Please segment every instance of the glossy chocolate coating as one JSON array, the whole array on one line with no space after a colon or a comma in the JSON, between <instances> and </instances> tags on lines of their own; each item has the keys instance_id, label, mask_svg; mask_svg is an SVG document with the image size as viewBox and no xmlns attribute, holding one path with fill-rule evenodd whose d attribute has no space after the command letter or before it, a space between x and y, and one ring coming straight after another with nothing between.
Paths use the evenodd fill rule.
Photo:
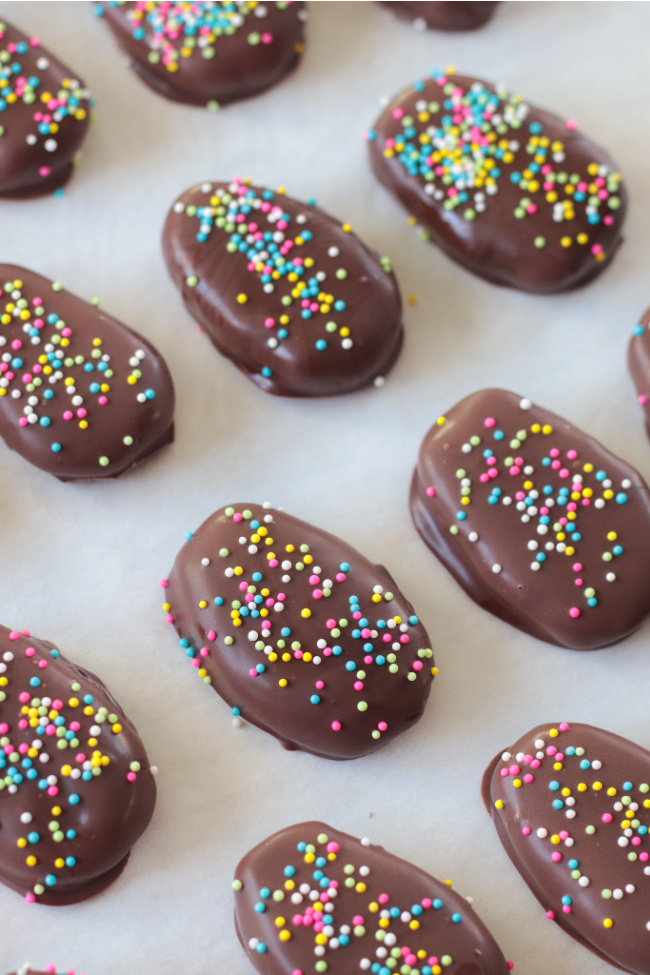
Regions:
<instances>
[{"instance_id":1,"label":"glossy chocolate coating","mask_svg":"<svg viewBox=\"0 0 650 975\"><path fill-rule=\"evenodd\" d=\"M32 197L49 193L66 183L69 178L90 122L90 95L84 84L74 72L43 47L37 38L31 38L0 19L0 78L6 82L0 90L0 196L9 198Z\"/></svg>"},{"instance_id":2,"label":"glossy chocolate coating","mask_svg":"<svg viewBox=\"0 0 650 975\"><path fill-rule=\"evenodd\" d=\"M304 3L296 2L258 4L205 2L154 4L110 0L96 5L123 50L131 60L131 67L146 84L165 97L185 103L216 107L255 95L275 85L295 67L304 48L304 24L307 15Z\"/></svg>"},{"instance_id":3,"label":"glossy chocolate coating","mask_svg":"<svg viewBox=\"0 0 650 975\"><path fill-rule=\"evenodd\" d=\"M648 309L635 327L628 348L628 363L630 371L637 393L639 402L644 412L647 433L650 438L650 309Z\"/></svg>"},{"instance_id":4,"label":"glossy chocolate coating","mask_svg":"<svg viewBox=\"0 0 650 975\"><path fill-rule=\"evenodd\" d=\"M54 966L48 966L48 972L37 972L28 965L24 965L15 972L10 975L75 975L75 972L64 970L60 971L56 970Z\"/></svg>"},{"instance_id":5,"label":"glossy chocolate coating","mask_svg":"<svg viewBox=\"0 0 650 975\"><path fill-rule=\"evenodd\" d=\"M218 350L233 361L241 371L268 393L298 396L321 396L345 393L381 381L397 357L402 344L401 297L389 262L367 249L349 229L318 208L237 179L231 184L212 182L193 187L182 195L170 212L163 232L163 247L168 269L190 313L199 321Z\"/></svg>"},{"instance_id":6,"label":"glossy chocolate coating","mask_svg":"<svg viewBox=\"0 0 650 975\"><path fill-rule=\"evenodd\" d=\"M506 852L551 919L576 940L608 962L636 975L650 975L650 868L648 830L650 826L650 752L623 737L585 724L539 725L494 759L483 777L483 796Z\"/></svg>"},{"instance_id":7,"label":"glossy chocolate coating","mask_svg":"<svg viewBox=\"0 0 650 975\"><path fill-rule=\"evenodd\" d=\"M493 282L533 292L552 293L582 285L601 272L618 248L627 195L608 153L574 130L576 124L526 104L520 97L476 79L432 72L432 76L404 90L383 112L368 135L371 165L376 175L429 232L431 237L448 255L473 272Z\"/></svg>"},{"instance_id":8,"label":"glossy chocolate coating","mask_svg":"<svg viewBox=\"0 0 650 975\"><path fill-rule=\"evenodd\" d=\"M339 538L266 505L238 504L215 511L181 549L167 583L165 612L181 638L181 647L204 680L247 720L278 738L286 749L301 749L327 758L348 759L367 754L410 727L422 714L435 670L428 635L386 570L371 563Z\"/></svg>"},{"instance_id":9,"label":"glossy chocolate coating","mask_svg":"<svg viewBox=\"0 0 650 975\"><path fill-rule=\"evenodd\" d=\"M443 971L452 975L507 975L509 968L500 949L467 901L448 886L411 864L364 840L359 840L318 821L294 825L275 834L249 852L237 866L235 884L235 925L241 942L253 966L263 975L292 975L315 972L315 962L324 961L329 975L346 975L361 971L377 971L398 949L401 962L424 975ZM318 931L324 935L321 952L314 946ZM400 912L396 917L388 913L396 908Z\"/></svg>"},{"instance_id":10,"label":"glossy chocolate coating","mask_svg":"<svg viewBox=\"0 0 650 975\"><path fill-rule=\"evenodd\" d=\"M465 590L480 606L537 638L572 649L589 650L615 643L636 630L650 609L650 492L638 472L565 420L512 393L491 388L468 396L438 420L423 440L411 488L411 512L419 534Z\"/></svg>"},{"instance_id":11,"label":"glossy chocolate coating","mask_svg":"<svg viewBox=\"0 0 650 975\"><path fill-rule=\"evenodd\" d=\"M21 633L0 626L0 870L0 881L32 901L55 906L79 902L104 889L119 875L126 864L131 848L149 824L155 804L156 788L144 747L135 728L98 677L66 660L52 644L32 638L26 630Z\"/></svg>"},{"instance_id":12,"label":"glossy chocolate coating","mask_svg":"<svg viewBox=\"0 0 650 975\"><path fill-rule=\"evenodd\" d=\"M408 21L419 27L447 31L472 30L485 24L492 16L498 3L491 0L434 0L434 2L408 2L408 0L399 0L395 2L384 0L381 4L402 20Z\"/></svg>"},{"instance_id":13,"label":"glossy chocolate coating","mask_svg":"<svg viewBox=\"0 0 650 975\"><path fill-rule=\"evenodd\" d=\"M0 433L7 445L36 466L64 480L117 477L147 455L173 440L174 391L170 373L160 353L144 338L98 308L61 289L59 285L31 271L11 265L0 265Z\"/></svg>"}]
</instances>

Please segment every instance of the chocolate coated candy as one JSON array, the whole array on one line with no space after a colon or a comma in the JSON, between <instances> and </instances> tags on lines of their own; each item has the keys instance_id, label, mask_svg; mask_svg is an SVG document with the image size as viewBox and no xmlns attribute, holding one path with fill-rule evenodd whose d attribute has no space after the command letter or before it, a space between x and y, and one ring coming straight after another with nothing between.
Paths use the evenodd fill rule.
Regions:
<instances>
[{"instance_id":1,"label":"chocolate coated candy","mask_svg":"<svg viewBox=\"0 0 650 975\"><path fill-rule=\"evenodd\" d=\"M634 632L650 609L650 492L638 472L568 422L512 393L492 388L467 397L436 422L423 441L411 488L411 512L420 535L469 595L484 608L535 637L569 648L587 650L609 645Z\"/></svg>"},{"instance_id":2,"label":"chocolate coated candy","mask_svg":"<svg viewBox=\"0 0 650 975\"><path fill-rule=\"evenodd\" d=\"M0 434L11 448L36 466L65 480L118 476L153 451L173 440L174 389L168 369L160 354L150 343L125 325L34 272L12 265L0 265Z\"/></svg>"},{"instance_id":3,"label":"chocolate coated candy","mask_svg":"<svg viewBox=\"0 0 650 975\"><path fill-rule=\"evenodd\" d=\"M47 972L38 972L36 971L28 965L24 965L11 975L76 975L72 970L59 972L54 965L47 965Z\"/></svg>"},{"instance_id":4,"label":"chocolate coated candy","mask_svg":"<svg viewBox=\"0 0 650 975\"><path fill-rule=\"evenodd\" d=\"M262 5L243 2L148 3L143 0L128 2L110 0L96 6L131 61L131 66L141 79L156 91L169 99L213 108L257 94L275 85L296 65L304 48L304 22L307 16L304 4L300 2L270 2Z\"/></svg>"},{"instance_id":5,"label":"chocolate coated candy","mask_svg":"<svg viewBox=\"0 0 650 975\"><path fill-rule=\"evenodd\" d=\"M241 942L255 968L264 975L292 975L326 971L331 975L345 975L361 971L388 973L394 968L385 962L399 959L394 970L433 975L507 975L509 968L496 942L462 896L405 860L317 821L285 828L254 848L238 865L235 883L235 924Z\"/></svg>"},{"instance_id":6,"label":"chocolate coated candy","mask_svg":"<svg viewBox=\"0 0 650 975\"><path fill-rule=\"evenodd\" d=\"M650 975L650 860L648 832L650 825L650 752L617 735L587 725L562 723L534 728L491 763L484 776L483 795L504 848L550 918L575 939L612 964L637 975Z\"/></svg>"},{"instance_id":7,"label":"chocolate coated candy","mask_svg":"<svg viewBox=\"0 0 650 975\"><path fill-rule=\"evenodd\" d=\"M650 334L649 330L650 322L650 309L648 309L634 330L628 349L628 363L638 396L638 400L644 411L647 433L650 438Z\"/></svg>"},{"instance_id":8,"label":"chocolate coated candy","mask_svg":"<svg viewBox=\"0 0 650 975\"><path fill-rule=\"evenodd\" d=\"M265 391L284 395L317 396L344 393L373 383L378 385L397 357L402 343L401 298L388 261L369 251L349 229L315 207L238 179L231 184L207 183L192 188L181 196L168 216L162 239L166 263L190 313L202 324L215 346Z\"/></svg>"},{"instance_id":9,"label":"chocolate coated candy","mask_svg":"<svg viewBox=\"0 0 650 975\"><path fill-rule=\"evenodd\" d=\"M165 610L181 638L181 647L205 682L211 684L230 706L238 709L247 720L277 737L286 748L303 750L329 758L346 759L365 755L405 730L421 717L435 671L428 635L384 567L374 565L338 538L268 506L239 504L218 510L197 530L178 555L169 578Z\"/></svg>"},{"instance_id":10,"label":"chocolate coated candy","mask_svg":"<svg viewBox=\"0 0 650 975\"><path fill-rule=\"evenodd\" d=\"M613 163L605 151L575 131L575 123L533 107L504 89L475 79L432 72L432 76L403 91L384 111L368 136L373 172L430 232L432 239L453 258L478 275L496 283L534 292L553 293L580 285L600 273L617 250L627 197Z\"/></svg>"},{"instance_id":11,"label":"chocolate coated candy","mask_svg":"<svg viewBox=\"0 0 650 975\"><path fill-rule=\"evenodd\" d=\"M134 727L98 677L66 660L52 644L0 626L0 881L25 896L27 901L55 905L73 904L96 894L113 882L125 867L131 848L149 824L155 804L156 789L144 747Z\"/></svg>"},{"instance_id":12,"label":"chocolate coated candy","mask_svg":"<svg viewBox=\"0 0 650 975\"><path fill-rule=\"evenodd\" d=\"M417 29L431 29L451 31L476 29L488 21L498 3L488 0L434 0L434 2L407 2L407 0L399 0L399 2L383 2L382 5L388 8L401 19L412 22Z\"/></svg>"},{"instance_id":13,"label":"chocolate coated candy","mask_svg":"<svg viewBox=\"0 0 650 975\"><path fill-rule=\"evenodd\" d=\"M42 46L38 38L31 38L5 22L0 21L0 112L0 197L31 197L51 192L66 183L72 172L74 162L87 131L90 119L90 103L88 90L73 72Z\"/></svg>"}]
</instances>

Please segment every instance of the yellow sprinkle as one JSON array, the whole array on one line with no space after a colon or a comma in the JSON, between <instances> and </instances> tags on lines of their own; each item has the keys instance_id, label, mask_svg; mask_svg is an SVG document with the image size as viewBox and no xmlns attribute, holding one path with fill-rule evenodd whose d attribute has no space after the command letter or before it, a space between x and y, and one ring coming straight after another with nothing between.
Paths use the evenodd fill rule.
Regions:
<instances>
[{"instance_id":1,"label":"yellow sprinkle","mask_svg":"<svg viewBox=\"0 0 650 975\"><path fill-rule=\"evenodd\" d=\"M237 295L237 299L236 299L239 304L245 304L248 300L248 296L245 294L241 293Z\"/></svg>"}]
</instances>

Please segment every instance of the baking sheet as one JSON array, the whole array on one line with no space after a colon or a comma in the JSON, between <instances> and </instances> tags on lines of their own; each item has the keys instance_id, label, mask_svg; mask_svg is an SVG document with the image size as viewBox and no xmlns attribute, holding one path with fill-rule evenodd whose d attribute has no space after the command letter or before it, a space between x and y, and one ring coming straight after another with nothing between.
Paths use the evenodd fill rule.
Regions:
<instances>
[{"instance_id":1,"label":"baking sheet","mask_svg":"<svg viewBox=\"0 0 650 975\"><path fill-rule=\"evenodd\" d=\"M642 2L504 2L486 28L471 34L416 33L373 3L311 2L307 50L300 68L275 90L214 114L164 101L138 82L88 3L2 3L0 15L38 36L87 81L97 99L97 115L78 171L62 198L0 204L0 261L26 265L103 306L155 342L169 363L178 392L176 442L116 483L62 484L0 447L0 621L56 642L69 658L99 673L136 724L159 771L157 813L120 880L96 898L64 909L30 905L0 886L0 974L28 961L94 975L252 973L233 929L231 879L240 856L265 836L291 822L316 818L384 846L472 896L475 907L521 975L605 975L614 971L551 924L508 861L480 799L480 775L492 756L540 721L575 720L601 725L650 747L647 699L650 621L621 645L589 654L572 653L531 639L474 607L416 536L407 509L408 484L421 438L438 415L472 390L502 384L580 424L650 477L650 449L625 363L627 337L650 299L647 277L650 201L647 172L649 4ZM228 501L268 501L336 533L388 568L429 629L439 668L427 713L412 731L368 758L341 764L282 750L275 740L251 727L233 728L229 709L193 675L162 612L160 586L187 532ZM576 293L551 298L519 294L479 281L419 239L401 209L371 177L361 136L379 112L379 102L436 66L448 66L508 85L567 118L609 149L626 177L631 199L624 247L601 278ZM216 353L184 310L163 266L159 241L162 223L177 194L195 182L240 174L318 202L392 260L405 297L406 343L384 388L312 403L268 397Z\"/></svg>"}]
</instances>

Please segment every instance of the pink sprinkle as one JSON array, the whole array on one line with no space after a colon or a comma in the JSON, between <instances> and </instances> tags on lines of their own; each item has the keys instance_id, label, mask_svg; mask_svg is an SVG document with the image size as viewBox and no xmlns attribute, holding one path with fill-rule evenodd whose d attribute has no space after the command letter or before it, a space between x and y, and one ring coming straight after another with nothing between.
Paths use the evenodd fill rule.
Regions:
<instances>
[{"instance_id":1,"label":"pink sprinkle","mask_svg":"<svg viewBox=\"0 0 650 975\"><path fill-rule=\"evenodd\" d=\"M486 418L484 422L484 426L487 428L491 428L495 426L495 422L494 418L489 417L487 418Z\"/></svg>"},{"instance_id":2,"label":"pink sprinkle","mask_svg":"<svg viewBox=\"0 0 650 975\"><path fill-rule=\"evenodd\" d=\"M392 114L395 119L401 119L404 115L404 111L403 109L398 107L393 110Z\"/></svg>"},{"instance_id":3,"label":"pink sprinkle","mask_svg":"<svg viewBox=\"0 0 650 975\"><path fill-rule=\"evenodd\" d=\"M59 791L58 787L54 785L53 785L48 788L47 793L50 797L54 797L58 795Z\"/></svg>"},{"instance_id":4,"label":"pink sprinkle","mask_svg":"<svg viewBox=\"0 0 650 975\"><path fill-rule=\"evenodd\" d=\"M63 416L64 420L68 421L72 419L74 415L72 411L68 410L64 411Z\"/></svg>"},{"instance_id":5,"label":"pink sprinkle","mask_svg":"<svg viewBox=\"0 0 650 975\"><path fill-rule=\"evenodd\" d=\"M650 857L650 853L649 855L647 852L643 852L639 854L639 859L644 862L646 862Z\"/></svg>"},{"instance_id":6,"label":"pink sprinkle","mask_svg":"<svg viewBox=\"0 0 650 975\"><path fill-rule=\"evenodd\" d=\"M562 859L562 854L557 851L554 851L551 856L551 859L555 862L560 862Z\"/></svg>"},{"instance_id":7,"label":"pink sprinkle","mask_svg":"<svg viewBox=\"0 0 650 975\"><path fill-rule=\"evenodd\" d=\"M638 398L638 400L641 405L645 405L646 404L648 399L646 395L645 394L641 394Z\"/></svg>"},{"instance_id":8,"label":"pink sprinkle","mask_svg":"<svg viewBox=\"0 0 650 975\"><path fill-rule=\"evenodd\" d=\"M341 728L341 723L336 720L331 723L331 727L334 732L339 731Z\"/></svg>"},{"instance_id":9,"label":"pink sprinkle","mask_svg":"<svg viewBox=\"0 0 650 975\"><path fill-rule=\"evenodd\" d=\"M256 669L254 668L250 668L249 671L249 676L254 677L256 677L258 674Z\"/></svg>"},{"instance_id":10,"label":"pink sprinkle","mask_svg":"<svg viewBox=\"0 0 650 975\"><path fill-rule=\"evenodd\" d=\"M364 685L362 681L356 681L353 686L356 691L360 691L363 689Z\"/></svg>"},{"instance_id":11,"label":"pink sprinkle","mask_svg":"<svg viewBox=\"0 0 650 975\"><path fill-rule=\"evenodd\" d=\"M577 124L574 119L571 119L567 120L566 125L567 130L572 131L576 129L577 128Z\"/></svg>"},{"instance_id":12,"label":"pink sprinkle","mask_svg":"<svg viewBox=\"0 0 650 975\"><path fill-rule=\"evenodd\" d=\"M321 599L323 596L323 591L320 589L314 589L312 594L314 599Z\"/></svg>"},{"instance_id":13,"label":"pink sprinkle","mask_svg":"<svg viewBox=\"0 0 650 975\"><path fill-rule=\"evenodd\" d=\"M24 427L28 425L28 421L26 417L21 417L19 420L19 426Z\"/></svg>"},{"instance_id":14,"label":"pink sprinkle","mask_svg":"<svg viewBox=\"0 0 650 975\"><path fill-rule=\"evenodd\" d=\"M132 782L136 781L137 777L136 773L132 771L131 771L126 775L127 781Z\"/></svg>"},{"instance_id":15,"label":"pink sprinkle","mask_svg":"<svg viewBox=\"0 0 650 975\"><path fill-rule=\"evenodd\" d=\"M100 396L98 399L98 404L101 405L105 405L108 401L106 396Z\"/></svg>"},{"instance_id":16,"label":"pink sprinkle","mask_svg":"<svg viewBox=\"0 0 650 975\"><path fill-rule=\"evenodd\" d=\"M332 629L336 626L336 622L334 619L330 619L326 621L326 626L328 629Z\"/></svg>"},{"instance_id":17,"label":"pink sprinkle","mask_svg":"<svg viewBox=\"0 0 650 975\"><path fill-rule=\"evenodd\" d=\"M367 665L371 665L373 662L373 657L370 655L366 655L364 658L364 664Z\"/></svg>"},{"instance_id":18,"label":"pink sprinkle","mask_svg":"<svg viewBox=\"0 0 650 975\"><path fill-rule=\"evenodd\" d=\"M32 893L27 893L25 897L25 901L28 903L35 903L36 899L36 896Z\"/></svg>"},{"instance_id":19,"label":"pink sprinkle","mask_svg":"<svg viewBox=\"0 0 650 975\"><path fill-rule=\"evenodd\" d=\"M567 458L570 460L575 460L577 456L577 452L573 449L572 449L567 452Z\"/></svg>"},{"instance_id":20,"label":"pink sprinkle","mask_svg":"<svg viewBox=\"0 0 650 975\"><path fill-rule=\"evenodd\" d=\"M532 831L530 827L525 825L522 829L522 834L526 836L530 835Z\"/></svg>"},{"instance_id":21,"label":"pink sprinkle","mask_svg":"<svg viewBox=\"0 0 650 975\"><path fill-rule=\"evenodd\" d=\"M502 768L500 771L501 776L505 778L506 777L509 775L509 772L507 768Z\"/></svg>"},{"instance_id":22,"label":"pink sprinkle","mask_svg":"<svg viewBox=\"0 0 650 975\"><path fill-rule=\"evenodd\" d=\"M583 585L583 580L582 578L578 578L576 579L575 580L575 585L579 587Z\"/></svg>"},{"instance_id":23,"label":"pink sprinkle","mask_svg":"<svg viewBox=\"0 0 650 975\"><path fill-rule=\"evenodd\" d=\"M43 178L45 178L49 176L51 171L49 166L43 166L39 168L39 175Z\"/></svg>"},{"instance_id":24,"label":"pink sprinkle","mask_svg":"<svg viewBox=\"0 0 650 975\"><path fill-rule=\"evenodd\" d=\"M211 641L215 640L216 638L216 633L214 630L210 630L207 634L207 639Z\"/></svg>"},{"instance_id":25,"label":"pink sprinkle","mask_svg":"<svg viewBox=\"0 0 650 975\"><path fill-rule=\"evenodd\" d=\"M583 567L581 563L574 563L573 566L573 570L576 572L581 572Z\"/></svg>"},{"instance_id":26,"label":"pink sprinkle","mask_svg":"<svg viewBox=\"0 0 650 975\"><path fill-rule=\"evenodd\" d=\"M429 497L434 497L436 492L434 487L431 486L426 489L426 495Z\"/></svg>"},{"instance_id":27,"label":"pink sprinkle","mask_svg":"<svg viewBox=\"0 0 650 975\"><path fill-rule=\"evenodd\" d=\"M11 631L9 634L9 639L12 640L18 640L20 635L17 631Z\"/></svg>"},{"instance_id":28,"label":"pink sprinkle","mask_svg":"<svg viewBox=\"0 0 650 975\"><path fill-rule=\"evenodd\" d=\"M514 966L514 963L511 961L507 961L507 966L509 970L513 970Z\"/></svg>"},{"instance_id":29,"label":"pink sprinkle","mask_svg":"<svg viewBox=\"0 0 650 975\"><path fill-rule=\"evenodd\" d=\"M602 821L605 823L611 823L613 818L611 814L609 813L604 813L602 816Z\"/></svg>"},{"instance_id":30,"label":"pink sprinkle","mask_svg":"<svg viewBox=\"0 0 650 975\"><path fill-rule=\"evenodd\" d=\"M423 662L419 660L415 660L413 664L413 670L418 671L420 671L423 667Z\"/></svg>"},{"instance_id":31,"label":"pink sprinkle","mask_svg":"<svg viewBox=\"0 0 650 975\"><path fill-rule=\"evenodd\" d=\"M80 408L77 412L77 417L81 419L84 419L87 415L87 410L84 408Z\"/></svg>"},{"instance_id":32,"label":"pink sprinkle","mask_svg":"<svg viewBox=\"0 0 650 975\"><path fill-rule=\"evenodd\" d=\"M278 563L278 560L276 559L272 559L270 560L269 561L269 566L275 568L273 567L277 567Z\"/></svg>"},{"instance_id":33,"label":"pink sprinkle","mask_svg":"<svg viewBox=\"0 0 650 975\"><path fill-rule=\"evenodd\" d=\"M321 680L319 680L315 682L315 687L320 690L324 688L324 682Z\"/></svg>"},{"instance_id":34,"label":"pink sprinkle","mask_svg":"<svg viewBox=\"0 0 650 975\"><path fill-rule=\"evenodd\" d=\"M573 619L578 618L581 614L580 609L576 607L572 607L569 611L569 613L570 617L575 618Z\"/></svg>"},{"instance_id":35,"label":"pink sprinkle","mask_svg":"<svg viewBox=\"0 0 650 975\"><path fill-rule=\"evenodd\" d=\"M387 723L384 721L380 721L378 724L378 730L382 732L386 731L388 727Z\"/></svg>"},{"instance_id":36,"label":"pink sprinkle","mask_svg":"<svg viewBox=\"0 0 650 975\"><path fill-rule=\"evenodd\" d=\"M559 729L561 732L565 732L569 730L569 724L565 722L563 722L559 724Z\"/></svg>"},{"instance_id":37,"label":"pink sprinkle","mask_svg":"<svg viewBox=\"0 0 650 975\"><path fill-rule=\"evenodd\" d=\"M341 582L345 581L345 574L341 572L338 572L335 577L337 582Z\"/></svg>"},{"instance_id":38,"label":"pink sprinkle","mask_svg":"<svg viewBox=\"0 0 650 975\"><path fill-rule=\"evenodd\" d=\"M568 914L572 913L572 909L570 905L563 905L562 909L564 913Z\"/></svg>"},{"instance_id":39,"label":"pink sprinkle","mask_svg":"<svg viewBox=\"0 0 650 975\"><path fill-rule=\"evenodd\" d=\"M526 773L523 778L524 778L524 782L528 784L534 781L534 776L530 773Z\"/></svg>"},{"instance_id":40,"label":"pink sprinkle","mask_svg":"<svg viewBox=\"0 0 650 975\"><path fill-rule=\"evenodd\" d=\"M377 898L380 904L384 904L388 902L389 900L389 895L385 893L381 893L378 898Z\"/></svg>"},{"instance_id":41,"label":"pink sprinkle","mask_svg":"<svg viewBox=\"0 0 650 975\"><path fill-rule=\"evenodd\" d=\"M243 519L243 515L239 512L235 512L233 516L233 520L236 522L241 522Z\"/></svg>"}]
</instances>

